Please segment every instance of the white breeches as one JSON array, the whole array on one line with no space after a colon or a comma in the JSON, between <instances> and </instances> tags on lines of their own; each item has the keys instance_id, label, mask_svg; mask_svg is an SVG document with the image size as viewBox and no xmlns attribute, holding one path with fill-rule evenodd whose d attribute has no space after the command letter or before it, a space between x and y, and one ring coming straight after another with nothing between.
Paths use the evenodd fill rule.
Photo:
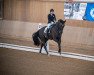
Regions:
<instances>
[{"instance_id":1,"label":"white breeches","mask_svg":"<svg viewBox=\"0 0 94 75\"><path fill-rule=\"evenodd\" d=\"M50 22L52 23L48 23L47 27L45 28L44 33L48 32L47 31L47 28L48 30L53 23L54 25L54 22Z\"/></svg>"}]
</instances>

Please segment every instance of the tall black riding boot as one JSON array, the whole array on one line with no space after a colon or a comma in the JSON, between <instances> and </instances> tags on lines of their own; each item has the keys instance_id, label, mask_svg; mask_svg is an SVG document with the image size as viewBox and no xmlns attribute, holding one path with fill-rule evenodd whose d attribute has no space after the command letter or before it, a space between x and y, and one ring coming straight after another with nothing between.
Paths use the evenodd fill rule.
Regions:
<instances>
[{"instance_id":1,"label":"tall black riding boot","mask_svg":"<svg viewBox=\"0 0 94 75\"><path fill-rule=\"evenodd\" d=\"M49 29L47 29L47 38L49 38Z\"/></svg>"}]
</instances>

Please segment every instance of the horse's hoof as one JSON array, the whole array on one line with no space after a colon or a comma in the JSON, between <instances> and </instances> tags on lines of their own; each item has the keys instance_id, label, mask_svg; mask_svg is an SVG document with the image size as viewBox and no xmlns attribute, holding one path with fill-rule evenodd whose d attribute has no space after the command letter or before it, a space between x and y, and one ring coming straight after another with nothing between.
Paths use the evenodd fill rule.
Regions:
<instances>
[{"instance_id":1,"label":"horse's hoof","mask_svg":"<svg viewBox=\"0 0 94 75\"><path fill-rule=\"evenodd\" d=\"M39 53L41 53L40 51Z\"/></svg>"},{"instance_id":2,"label":"horse's hoof","mask_svg":"<svg viewBox=\"0 0 94 75\"><path fill-rule=\"evenodd\" d=\"M50 56L49 52L47 55Z\"/></svg>"},{"instance_id":3,"label":"horse's hoof","mask_svg":"<svg viewBox=\"0 0 94 75\"><path fill-rule=\"evenodd\" d=\"M58 52L61 56L61 51L59 51Z\"/></svg>"},{"instance_id":4,"label":"horse's hoof","mask_svg":"<svg viewBox=\"0 0 94 75\"><path fill-rule=\"evenodd\" d=\"M61 52L58 53L61 55Z\"/></svg>"}]
</instances>

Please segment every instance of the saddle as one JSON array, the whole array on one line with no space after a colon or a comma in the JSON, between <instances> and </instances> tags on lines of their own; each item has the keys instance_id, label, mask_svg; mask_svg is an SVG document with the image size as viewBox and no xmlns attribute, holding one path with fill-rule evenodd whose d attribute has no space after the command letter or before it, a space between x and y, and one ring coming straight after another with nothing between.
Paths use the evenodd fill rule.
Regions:
<instances>
[{"instance_id":1,"label":"saddle","mask_svg":"<svg viewBox=\"0 0 94 75\"><path fill-rule=\"evenodd\" d=\"M49 29L46 27L47 29L45 35L46 39L47 37L48 39L51 34L51 30L53 26L52 24Z\"/></svg>"}]
</instances>

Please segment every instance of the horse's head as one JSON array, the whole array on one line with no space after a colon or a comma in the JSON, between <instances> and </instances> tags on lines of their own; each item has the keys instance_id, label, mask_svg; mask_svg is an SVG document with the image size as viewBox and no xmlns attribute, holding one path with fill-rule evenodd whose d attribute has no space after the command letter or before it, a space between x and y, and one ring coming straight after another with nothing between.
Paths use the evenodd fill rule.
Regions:
<instances>
[{"instance_id":1,"label":"horse's head","mask_svg":"<svg viewBox=\"0 0 94 75\"><path fill-rule=\"evenodd\" d=\"M64 21L61 19L60 18L56 24L56 30L57 28L56 33L56 38L59 40L60 39L63 32L63 29L65 25L66 20Z\"/></svg>"},{"instance_id":2,"label":"horse's head","mask_svg":"<svg viewBox=\"0 0 94 75\"><path fill-rule=\"evenodd\" d=\"M65 25L66 20L64 21L61 19L59 19L57 23L58 26L56 26L60 29L58 30L63 30L63 29Z\"/></svg>"},{"instance_id":3,"label":"horse's head","mask_svg":"<svg viewBox=\"0 0 94 75\"><path fill-rule=\"evenodd\" d=\"M54 34L57 42L61 40L62 32L63 34L63 29L65 25L66 20L64 21L61 19L59 19L57 23L56 23L54 28L56 32L54 33L56 34Z\"/></svg>"},{"instance_id":4,"label":"horse's head","mask_svg":"<svg viewBox=\"0 0 94 75\"><path fill-rule=\"evenodd\" d=\"M66 20L64 21L61 19L59 19L58 22L62 24L64 27L65 25Z\"/></svg>"}]
</instances>

